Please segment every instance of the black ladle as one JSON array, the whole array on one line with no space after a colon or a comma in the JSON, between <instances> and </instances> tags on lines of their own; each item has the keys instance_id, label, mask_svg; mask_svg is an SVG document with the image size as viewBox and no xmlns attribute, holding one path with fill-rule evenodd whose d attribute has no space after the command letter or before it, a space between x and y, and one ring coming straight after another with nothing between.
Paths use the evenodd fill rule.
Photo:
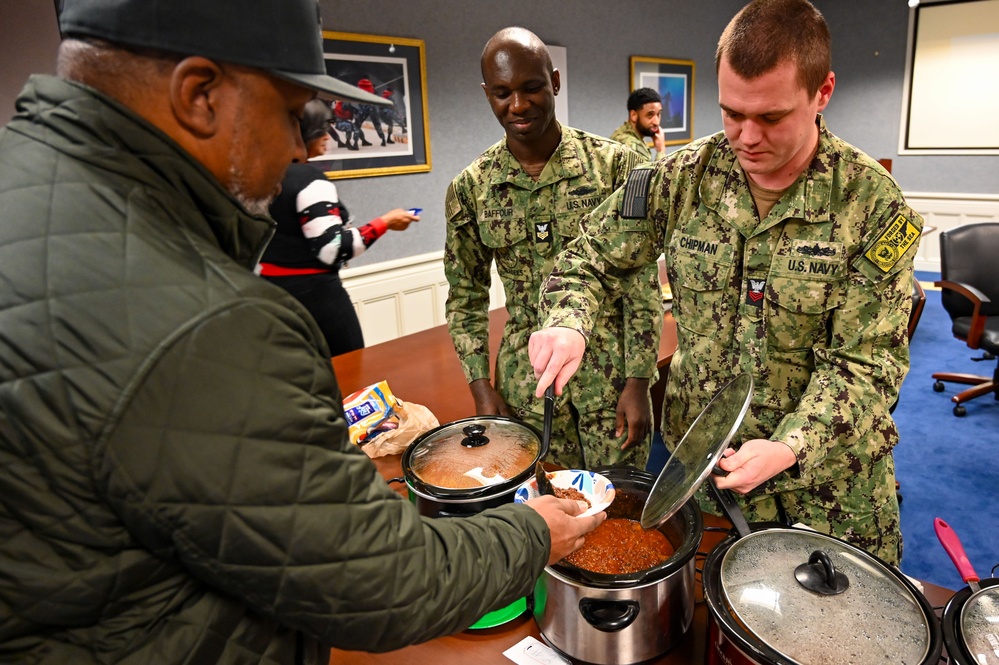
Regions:
<instances>
[{"instance_id":1,"label":"black ladle","mask_svg":"<svg viewBox=\"0 0 999 665\"><path fill-rule=\"evenodd\" d=\"M535 473L538 491L540 495L555 495L555 491L542 463L549 450L550 446L555 394L554 383L548 386L545 392L544 416L541 449L535 468Z\"/></svg>"}]
</instances>

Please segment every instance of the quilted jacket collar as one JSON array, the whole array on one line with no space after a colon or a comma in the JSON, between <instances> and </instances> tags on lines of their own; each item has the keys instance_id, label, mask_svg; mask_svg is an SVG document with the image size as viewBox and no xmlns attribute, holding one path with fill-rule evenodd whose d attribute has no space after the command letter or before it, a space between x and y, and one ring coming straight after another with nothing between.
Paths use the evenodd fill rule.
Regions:
<instances>
[{"instance_id":1,"label":"quilted jacket collar","mask_svg":"<svg viewBox=\"0 0 999 665\"><path fill-rule=\"evenodd\" d=\"M163 132L118 102L87 86L53 77L36 75L31 77L17 102L17 115L7 129L43 140L71 156L141 183L152 190L165 190L167 200L186 199L202 214L184 217L181 223L191 232L215 242L230 257L252 269L273 233L270 217L251 215L228 193L211 173ZM17 122L29 117L31 122Z\"/></svg>"}]
</instances>

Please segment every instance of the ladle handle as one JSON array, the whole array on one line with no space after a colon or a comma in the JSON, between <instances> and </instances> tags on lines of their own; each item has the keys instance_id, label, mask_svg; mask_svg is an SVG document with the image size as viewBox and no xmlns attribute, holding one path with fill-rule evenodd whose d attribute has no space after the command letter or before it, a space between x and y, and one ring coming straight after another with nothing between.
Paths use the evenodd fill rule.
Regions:
<instances>
[{"instance_id":1,"label":"ladle handle","mask_svg":"<svg viewBox=\"0 0 999 665\"><path fill-rule=\"evenodd\" d=\"M980 579L974 569L957 534L945 521L938 517L934 519L934 529L941 544L955 565L962 578L966 583L973 584L978 583Z\"/></svg>"},{"instance_id":2,"label":"ladle handle","mask_svg":"<svg viewBox=\"0 0 999 665\"><path fill-rule=\"evenodd\" d=\"M539 461L547 456L550 447L553 417L554 411L555 391L554 382L546 388L544 396L544 414L542 440L542 447Z\"/></svg>"}]
</instances>

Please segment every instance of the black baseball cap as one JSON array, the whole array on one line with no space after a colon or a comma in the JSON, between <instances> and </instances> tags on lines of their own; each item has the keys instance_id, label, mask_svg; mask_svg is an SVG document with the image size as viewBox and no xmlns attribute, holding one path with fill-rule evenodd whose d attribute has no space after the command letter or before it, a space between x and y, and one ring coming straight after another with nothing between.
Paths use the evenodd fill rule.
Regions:
<instances>
[{"instance_id":1,"label":"black baseball cap","mask_svg":"<svg viewBox=\"0 0 999 665\"><path fill-rule=\"evenodd\" d=\"M150 48L185 55L198 55L230 63L262 69L275 76L342 100L383 106L389 104L387 100L328 75L325 67L321 21L318 0L59 0L59 28L64 37L92 37L127 46Z\"/></svg>"}]
</instances>

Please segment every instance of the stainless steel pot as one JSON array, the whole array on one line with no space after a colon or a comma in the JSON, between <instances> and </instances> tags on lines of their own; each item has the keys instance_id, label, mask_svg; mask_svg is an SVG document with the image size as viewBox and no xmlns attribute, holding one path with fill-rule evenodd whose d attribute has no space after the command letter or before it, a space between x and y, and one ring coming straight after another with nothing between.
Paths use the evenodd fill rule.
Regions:
<instances>
[{"instance_id":1,"label":"stainless steel pot","mask_svg":"<svg viewBox=\"0 0 999 665\"><path fill-rule=\"evenodd\" d=\"M546 568L536 585L534 615L542 634L549 644L571 658L601 665L624 665L651 659L669 650L688 630L693 620L694 557L702 536L703 526L700 512L692 502L688 502L663 524L658 527L677 551L666 563L632 575L604 575L592 573L561 563ZM608 509L608 517L639 518L655 479L652 475L635 469L608 468L600 470L615 486L616 498Z\"/></svg>"},{"instance_id":2,"label":"stainless steel pot","mask_svg":"<svg viewBox=\"0 0 999 665\"><path fill-rule=\"evenodd\" d=\"M476 514L484 510L513 502L517 488L532 477L535 462L542 456L540 432L525 422L500 416L477 416L447 423L422 434L404 451L401 461L404 477L394 478L389 482L405 482L410 496L422 515L430 517L464 517Z\"/></svg>"}]
</instances>

